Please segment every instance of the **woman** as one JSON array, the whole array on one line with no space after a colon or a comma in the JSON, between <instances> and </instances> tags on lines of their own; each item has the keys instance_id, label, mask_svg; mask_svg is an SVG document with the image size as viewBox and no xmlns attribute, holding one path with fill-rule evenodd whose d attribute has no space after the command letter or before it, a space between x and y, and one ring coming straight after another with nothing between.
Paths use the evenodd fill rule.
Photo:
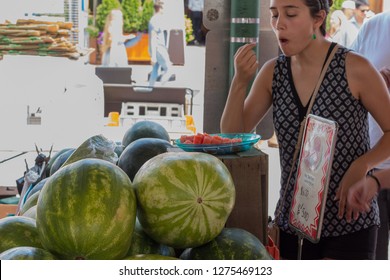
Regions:
<instances>
[{"instance_id":1,"label":"woman","mask_svg":"<svg viewBox=\"0 0 390 280\"><path fill-rule=\"evenodd\" d=\"M107 17L105 24L102 50L103 56L102 61L102 65L110 67L121 67L128 66L128 62L125 44L124 44L126 40L129 40L135 37L133 34L127 36L123 35L123 15L120 9L115 9L111 10Z\"/></svg>"},{"instance_id":2,"label":"woman","mask_svg":"<svg viewBox=\"0 0 390 280\"><path fill-rule=\"evenodd\" d=\"M295 176L287 183L300 124L306 113L306 109L326 58L334 44L325 39L326 18L333 1L323 0L270 0L271 24L283 54L267 62L258 73L247 97L247 88L257 69L258 63L253 49L256 44L248 44L241 47L235 55L235 72L221 121L221 131L225 133L232 132L250 132L255 128L273 104L273 119L280 149L281 183L280 198L276 209L280 209L278 224L281 230L280 243L281 258L294 259L297 255L297 238L288 225L288 218L295 182ZM352 212L346 203L348 188L363 177L375 166L390 156L390 100L383 80L373 66L364 58L340 46L331 62L315 100L311 113L337 122L339 127L323 222L322 234L319 243L304 242L302 255L302 259L372 259L375 255L376 232L379 222L377 202L373 200L369 213L359 216L358 220L351 220ZM385 133L374 149L369 150L367 111L372 114ZM282 195L287 187L286 196ZM297 170L295 165L292 175Z\"/></svg>"}]
</instances>

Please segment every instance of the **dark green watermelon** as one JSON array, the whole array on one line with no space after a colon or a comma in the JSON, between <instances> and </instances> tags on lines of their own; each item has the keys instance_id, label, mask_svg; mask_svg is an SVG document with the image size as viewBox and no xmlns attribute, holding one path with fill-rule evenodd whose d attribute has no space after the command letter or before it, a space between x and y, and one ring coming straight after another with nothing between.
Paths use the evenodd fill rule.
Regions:
<instances>
[{"instance_id":1,"label":"dark green watermelon","mask_svg":"<svg viewBox=\"0 0 390 280\"><path fill-rule=\"evenodd\" d=\"M180 255L180 258L186 260L272 260L272 259L265 247L256 236L243 229L237 228L224 228L220 234L213 240L201 246L187 249Z\"/></svg>"},{"instance_id":2,"label":"dark green watermelon","mask_svg":"<svg viewBox=\"0 0 390 280\"><path fill-rule=\"evenodd\" d=\"M138 139L143 138L157 138L165 140L169 142L170 142L170 137L167 131L163 126L158 123L151 121L140 121L138 122L137 122L128 129L125 134L122 141L122 146L126 147L132 142Z\"/></svg>"},{"instance_id":3,"label":"dark green watermelon","mask_svg":"<svg viewBox=\"0 0 390 280\"><path fill-rule=\"evenodd\" d=\"M114 152L117 154L118 158L118 160L121 155L125 147L123 146L121 142L117 141L119 142L115 142L115 147Z\"/></svg>"},{"instance_id":4,"label":"dark green watermelon","mask_svg":"<svg viewBox=\"0 0 390 280\"><path fill-rule=\"evenodd\" d=\"M131 256L141 254L156 254L166 256L175 257L175 251L173 248L166 245L157 243L146 234L137 218L132 238L131 243L127 256Z\"/></svg>"},{"instance_id":5,"label":"dark green watermelon","mask_svg":"<svg viewBox=\"0 0 390 280\"><path fill-rule=\"evenodd\" d=\"M72 154L76 149L74 148L72 148L68 150L59 155L53 163L50 169L50 176L52 176L65 162Z\"/></svg>"},{"instance_id":6,"label":"dark green watermelon","mask_svg":"<svg viewBox=\"0 0 390 280\"><path fill-rule=\"evenodd\" d=\"M24 246L22 247L15 247L7 250L0 254L0 260L55 260L57 259L53 254L48 251L41 248L40 248Z\"/></svg>"},{"instance_id":7,"label":"dark green watermelon","mask_svg":"<svg viewBox=\"0 0 390 280\"><path fill-rule=\"evenodd\" d=\"M19 215L22 215L28 210L32 207L36 205L37 203L40 191L39 191L37 192L36 192L26 200L25 201L22 206L19 212Z\"/></svg>"},{"instance_id":8,"label":"dark green watermelon","mask_svg":"<svg viewBox=\"0 0 390 280\"><path fill-rule=\"evenodd\" d=\"M143 164L154 156L167 152L167 149L174 147L167 141L162 139L154 138L142 138L134 141L127 146L122 153L118 161L118 165L129 177L133 181L135 175Z\"/></svg>"},{"instance_id":9,"label":"dark green watermelon","mask_svg":"<svg viewBox=\"0 0 390 280\"><path fill-rule=\"evenodd\" d=\"M26 194L26 198L25 199L26 201L35 193L41 190L43 187L48 178L44 178L35 185L33 187L31 191Z\"/></svg>"},{"instance_id":10,"label":"dark green watermelon","mask_svg":"<svg viewBox=\"0 0 390 280\"><path fill-rule=\"evenodd\" d=\"M53 164L58 157L65 152L70 150L72 148L64 148L57 152L52 156L51 157L48 163L46 170L46 177L49 177L50 175L50 170Z\"/></svg>"},{"instance_id":11,"label":"dark green watermelon","mask_svg":"<svg viewBox=\"0 0 390 280\"><path fill-rule=\"evenodd\" d=\"M164 256L156 254L137 254L139 255L130 256L123 259L126 260L178 260L178 258L166 256Z\"/></svg>"}]
</instances>

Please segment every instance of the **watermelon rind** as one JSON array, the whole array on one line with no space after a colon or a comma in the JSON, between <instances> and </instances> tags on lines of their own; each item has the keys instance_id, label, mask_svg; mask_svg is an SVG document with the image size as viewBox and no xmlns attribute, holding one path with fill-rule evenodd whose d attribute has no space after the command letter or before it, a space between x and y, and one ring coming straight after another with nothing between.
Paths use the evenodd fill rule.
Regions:
<instances>
[{"instance_id":1,"label":"watermelon rind","mask_svg":"<svg viewBox=\"0 0 390 280\"><path fill-rule=\"evenodd\" d=\"M142 254L155 254L167 256L175 257L175 251L173 248L166 245L157 243L145 233L143 229L141 224L139 222L137 218L132 238L130 247L127 253L127 256Z\"/></svg>"},{"instance_id":2,"label":"watermelon rind","mask_svg":"<svg viewBox=\"0 0 390 280\"><path fill-rule=\"evenodd\" d=\"M89 138L82 143L70 156L65 162L62 166L63 167L67 165L75 162L82 159L93 158L101 159L116 164L118 157L116 153L115 154L115 149L116 145L114 141L108 139L102 135L96 135Z\"/></svg>"},{"instance_id":3,"label":"watermelon rind","mask_svg":"<svg viewBox=\"0 0 390 280\"><path fill-rule=\"evenodd\" d=\"M63 259L120 259L124 257L129 249L136 216L136 198L129 178L119 167L107 161L99 159L83 159L62 168L49 178L39 196L37 207L37 225L40 238L44 248Z\"/></svg>"},{"instance_id":4,"label":"watermelon rind","mask_svg":"<svg viewBox=\"0 0 390 280\"><path fill-rule=\"evenodd\" d=\"M179 259L174 257L166 256L155 254L136 254L138 255L129 256L123 259L126 260L181 260Z\"/></svg>"},{"instance_id":5,"label":"watermelon rind","mask_svg":"<svg viewBox=\"0 0 390 280\"><path fill-rule=\"evenodd\" d=\"M58 156L52 164L50 168L50 176L52 176L56 171L62 167L67 160L72 154L76 149L74 148L70 148Z\"/></svg>"},{"instance_id":6,"label":"watermelon rind","mask_svg":"<svg viewBox=\"0 0 390 280\"><path fill-rule=\"evenodd\" d=\"M258 238L251 233L241 228L224 228L220 234L215 239L201 246L193 248L186 248L180 256L181 259L188 260L272 260L272 258L265 247Z\"/></svg>"},{"instance_id":7,"label":"watermelon rind","mask_svg":"<svg viewBox=\"0 0 390 280\"><path fill-rule=\"evenodd\" d=\"M41 180L32 187L31 191L27 192L25 196L25 199L24 200L26 201L34 194L42 189L44 185L48 178L49 177L45 178Z\"/></svg>"},{"instance_id":8,"label":"watermelon rind","mask_svg":"<svg viewBox=\"0 0 390 280\"><path fill-rule=\"evenodd\" d=\"M33 206L26 211L26 212L21 215L22 216L31 218L35 220L36 218L37 205L35 205Z\"/></svg>"},{"instance_id":9,"label":"watermelon rind","mask_svg":"<svg viewBox=\"0 0 390 280\"><path fill-rule=\"evenodd\" d=\"M0 254L0 260L55 260L58 258L52 254L48 251L41 248L31 247L27 246L23 246L21 247L17 247L9 249Z\"/></svg>"},{"instance_id":10,"label":"watermelon rind","mask_svg":"<svg viewBox=\"0 0 390 280\"><path fill-rule=\"evenodd\" d=\"M139 121L132 125L125 133L122 140L122 144L125 148L131 143L136 140L142 138L156 138L165 140L170 142L170 138L169 134L165 128L160 124L156 122L147 120L142 120L144 121Z\"/></svg>"},{"instance_id":11,"label":"watermelon rind","mask_svg":"<svg viewBox=\"0 0 390 280\"><path fill-rule=\"evenodd\" d=\"M23 246L29 246L42 248L41 241L38 232L35 220L31 218L20 216L11 216L0 219L0 253L1 253L11 248Z\"/></svg>"},{"instance_id":12,"label":"watermelon rind","mask_svg":"<svg viewBox=\"0 0 390 280\"><path fill-rule=\"evenodd\" d=\"M36 192L26 200L24 204L22 205L21 209L18 214L21 215L22 215L28 210L32 207L36 205L37 203L40 191Z\"/></svg>"},{"instance_id":13,"label":"watermelon rind","mask_svg":"<svg viewBox=\"0 0 390 280\"><path fill-rule=\"evenodd\" d=\"M124 150L119 158L117 165L123 170L124 170L129 177L133 182L135 175L143 164L150 159L155 156L159 154L167 152L169 148L174 148L168 141L162 139L154 138L142 138L134 141L127 146Z\"/></svg>"},{"instance_id":14,"label":"watermelon rind","mask_svg":"<svg viewBox=\"0 0 390 280\"><path fill-rule=\"evenodd\" d=\"M73 148L65 148L63 149L62 149L52 155L49 160L46 168L46 177L49 177L50 175L50 171L53 164L58 157L63 153L68 151L72 149Z\"/></svg>"},{"instance_id":15,"label":"watermelon rind","mask_svg":"<svg viewBox=\"0 0 390 280\"><path fill-rule=\"evenodd\" d=\"M137 216L146 233L157 242L177 249L200 246L212 240L221 232L234 206L235 198L235 187L230 173L224 164L217 158L211 155L203 153L177 152L168 152L156 156L145 163L136 174L133 185L136 191L138 206Z\"/></svg>"}]
</instances>

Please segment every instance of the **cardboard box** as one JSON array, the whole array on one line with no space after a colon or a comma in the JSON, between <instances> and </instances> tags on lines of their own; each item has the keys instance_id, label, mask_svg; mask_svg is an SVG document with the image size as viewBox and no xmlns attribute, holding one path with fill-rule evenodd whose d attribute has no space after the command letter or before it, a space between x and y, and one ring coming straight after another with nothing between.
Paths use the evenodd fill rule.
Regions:
<instances>
[{"instance_id":1,"label":"cardboard box","mask_svg":"<svg viewBox=\"0 0 390 280\"><path fill-rule=\"evenodd\" d=\"M17 209L17 205L15 204L0 204L0 219L8 216L12 216L15 215Z\"/></svg>"},{"instance_id":2,"label":"cardboard box","mask_svg":"<svg viewBox=\"0 0 390 280\"><path fill-rule=\"evenodd\" d=\"M225 165L231 173L236 189L236 199L234 208L227 221L226 227L233 227L245 229L256 236L266 246L268 242L268 236L267 232L268 224L268 155L254 148L250 149L252 150L232 155L222 155L218 157Z\"/></svg>"}]
</instances>

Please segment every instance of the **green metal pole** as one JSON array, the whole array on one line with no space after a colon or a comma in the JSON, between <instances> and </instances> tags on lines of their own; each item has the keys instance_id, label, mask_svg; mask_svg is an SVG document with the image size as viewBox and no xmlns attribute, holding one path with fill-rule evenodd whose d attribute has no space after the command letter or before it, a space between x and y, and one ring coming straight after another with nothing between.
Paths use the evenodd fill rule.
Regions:
<instances>
[{"instance_id":1,"label":"green metal pole","mask_svg":"<svg viewBox=\"0 0 390 280\"><path fill-rule=\"evenodd\" d=\"M234 55L239 47L245 44L249 43L258 42L259 26L260 22L259 13L259 6L260 0L231 0L231 12L230 35L230 53L229 57L230 61L229 76L229 81L230 83L234 74ZM258 53L258 45L255 49L255 52Z\"/></svg>"}]
</instances>

